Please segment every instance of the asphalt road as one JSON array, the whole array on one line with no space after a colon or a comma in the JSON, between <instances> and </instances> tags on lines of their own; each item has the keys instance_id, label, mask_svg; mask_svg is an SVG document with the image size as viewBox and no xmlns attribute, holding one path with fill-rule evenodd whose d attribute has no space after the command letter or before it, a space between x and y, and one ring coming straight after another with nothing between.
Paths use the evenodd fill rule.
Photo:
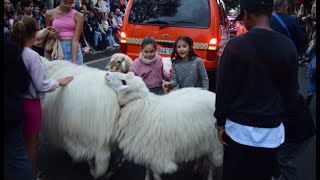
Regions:
<instances>
[{"instance_id":1,"label":"asphalt road","mask_svg":"<svg viewBox=\"0 0 320 180\"><path fill-rule=\"evenodd\" d=\"M49 180L93 180L89 172L89 167L86 162L73 162L68 154L61 150L54 149L48 145L43 137L41 137L39 151L39 169L44 172ZM316 138L315 136L306 141L305 144L304 151L297 157L299 178L298 180L316 180ZM145 175L145 170L143 167L132 164L133 163L124 162L121 167L117 169L113 175L108 178L108 180L143 180ZM181 164L178 172L172 175L163 175L162 180L205 180L207 175L206 169L199 176L195 176L191 173L195 163L190 161L189 163ZM305 75L306 67L299 67L299 76L300 90L303 95L306 95L308 82ZM87 62L87 66L104 69L109 58L105 58ZM315 104L315 97L311 104L311 109L314 120L316 115ZM215 171L215 180L220 180L222 169L220 168Z\"/></svg>"}]
</instances>

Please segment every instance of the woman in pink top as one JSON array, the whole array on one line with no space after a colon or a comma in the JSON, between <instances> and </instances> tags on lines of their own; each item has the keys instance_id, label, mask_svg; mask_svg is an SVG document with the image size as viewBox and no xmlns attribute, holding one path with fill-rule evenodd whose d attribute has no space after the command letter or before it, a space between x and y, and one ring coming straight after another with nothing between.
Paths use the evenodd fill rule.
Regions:
<instances>
[{"instance_id":1,"label":"woman in pink top","mask_svg":"<svg viewBox=\"0 0 320 180\"><path fill-rule=\"evenodd\" d=\"M41 62L40 55L30 48L34 45L36 35L39 30L39 26L36 20L29 16L23 16L22 19L14 24L11 30L10 40L18 45L19 50L22 54L22 58L25 65L29 74L31 81L28 89L25 93L21 95L23 99L25 118L23 121L23 133L27 151L32 164L33 173L36 177L37 174L37 151L38 139L41 126L41 108L40 99L43 98L45 93L53 91L60 86L65 86L74 79L70 76L56 80L54 79L47 79L44 68Z\"/></svg>"},{"instance_id":2,"label":"woman in pink top","mask_svg":"<svg viewBox=\"0 0 320 180\"><path fill-rule=\"evenodd\" d=\"M164 95L164 91L162 88L163 80L169 81L170 79L169 78L165 76L163 69L163 64L162 59L157 53L157 44L155 40L151 37L149 36L142 41L141 48L141 52L139 56L132 64L129 71L133 72L136 76L141 76L144 81L146 85L152 93L160 95Z\"/></svg>"},{"instance_id":3,"label":"woman in pink top","mask_svg":"<svg viewBox=\"0 0 320 180\"><path fill-rule=\"evenodd\" d=\"M83 57L79 40L82 33L83 28L84 18L82 14L73 9L74 4L74 0L61 0L60 5L53 9L46 12L45 23L46 27L51 26L55 28L53 32L49 34L48 38L56 38L60 39L63 52L64 56L64 60L70 61L76 64L83 64Z\"/></svg>"}]
</instances>

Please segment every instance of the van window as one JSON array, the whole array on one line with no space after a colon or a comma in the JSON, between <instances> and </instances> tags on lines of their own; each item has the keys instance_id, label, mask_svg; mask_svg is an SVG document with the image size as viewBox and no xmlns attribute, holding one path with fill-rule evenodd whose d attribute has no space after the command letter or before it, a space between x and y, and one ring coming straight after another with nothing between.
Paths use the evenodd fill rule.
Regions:
<instances>
[{"instance_id":1,"label":"van window","mask_svg":"<svg viewBox=\"0 0 320 180\"><path fill-rule=\"evenodd\" d=\"M161 27L172 26L183 27L187 27L208 28L210 25L210 11L209 0L154 0L133 0L132 6L130 11L128 20L130 24L139 24L156 25Z\"/></svg>"}]
</instances>

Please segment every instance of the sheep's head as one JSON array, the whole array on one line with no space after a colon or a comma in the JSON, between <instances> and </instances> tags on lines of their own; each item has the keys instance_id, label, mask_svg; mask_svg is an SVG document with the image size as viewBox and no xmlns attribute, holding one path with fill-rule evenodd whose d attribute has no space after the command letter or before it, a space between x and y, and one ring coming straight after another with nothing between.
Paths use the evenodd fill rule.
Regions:
<instances>
[{"instance_id":1,"label":"sheep's head","mask_svg":"<svg viewBox=\"0 0 320 180\"><path fill-rule=\"evenodd\" d=\"M131 71L126 74L118 72L107 72L105 76L105 78L108 84L117 92L118 96L118 100L119 104L123 106L132 101L146 96L149 94L149 90L146 86L144 82L141 77L135 76Z\"/></svg>"},{"instance_id":2,"label":"sheep's head","mask_svg":"<svg viewBox=\"0 0 320 180\"><path fill-rule=\"evenodd\" d=\"M105 70L107 70L113 72L119 72L126 73L128 72L130 67L132 63L132 59L128 56L124 54L120 53L117 53L113 55L105 68Z\"/></svg>"}]
</instances>

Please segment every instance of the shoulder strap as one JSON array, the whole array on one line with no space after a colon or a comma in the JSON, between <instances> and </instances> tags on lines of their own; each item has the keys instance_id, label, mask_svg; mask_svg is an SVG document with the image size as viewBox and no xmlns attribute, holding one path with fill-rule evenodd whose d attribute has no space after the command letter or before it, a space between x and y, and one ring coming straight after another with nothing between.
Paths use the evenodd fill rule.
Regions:
<instances>
[{"instance_id":1,"label":"shoulder strap","mask_svg":"<svg viewBox=\"0 0 320 180\"><path fill-rule=\"evenodd\" d=\"M274 16L272 17L275 17L281 25L282 27L286 29L288 36L292 41L292 36L287 26L281 18L275 13L271 14Z\"/></svg>"}]
</instances>

